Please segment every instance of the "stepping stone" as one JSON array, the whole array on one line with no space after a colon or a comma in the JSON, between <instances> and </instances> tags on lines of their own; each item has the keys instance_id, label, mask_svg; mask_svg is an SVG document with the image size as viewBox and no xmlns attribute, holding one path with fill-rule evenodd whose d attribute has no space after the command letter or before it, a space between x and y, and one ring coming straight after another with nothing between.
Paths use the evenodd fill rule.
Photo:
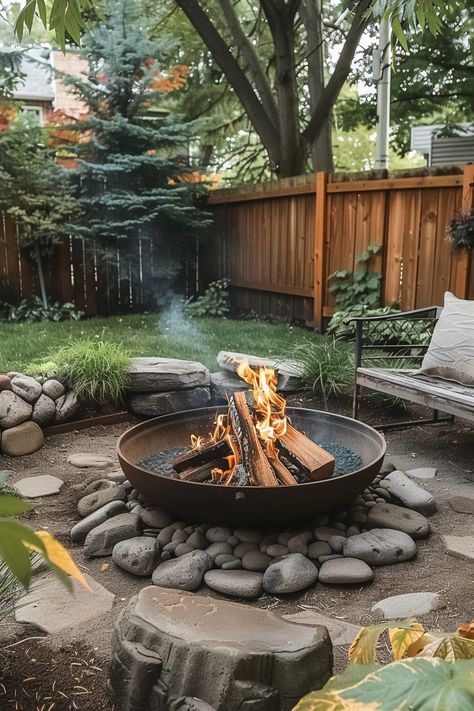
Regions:
<instances>
[{"instance_id":1,"label":"stepping stone","mask_svg":"<svg viewBox=\"0 0 474 711\"><path fill-rule=\"evenodd\" d=\"M421 468L416 468L405 471L405 474L411 478L423 480L433 479L437 473L437 469L432 467L419 467Z\"/></svg>"},{"instance_id":2,"label":"stepping stone","mask_svg":"<svg viewBox=\"0 0 474 711\"><path fill-rule=\"evenodd\" d=\"M342 557L335 559L329 559L324 562L319 570L319 582L329 584L358 584L372 581L374 574L369 565L362 560L354 558Z\"/></svg>"},{"instance_id":3,"label":"stepping stone","mask_svg":"<svg viewBox=\"0 0 474 711\"><path fill-rule=\"evenodd\" d=\"M455 512L466 514L474 514L474 497L460 496L455 496L448 499L448 503Z\"/></svg>"},{"instance_id":4,"label":"stepping stone","mask_svg":"<svg viewBox=\"0 0 474 711\"><path fill-rule=\"evenodd\" d=\"M155 538L140 536L118 542L114 547L112 553L112 560L120 567L128 572L138 576L151 576L159 560L160 552L160 548Z\"/></svg>"},{"instance_id":5,"label":"stepping stone","mask_svg":"<svg viewBox=\"0 0 474 711\"><path fill-rule=\"evenodd\" d=\"M177 359L153 357L139 357L132 359L129 371L129 382L128 389L133 392L162 392L200 387L209 387L210 381L210 372L202 363Z\"/></svg>"},{"instance_id":6,"label":"stepping stone","mask_svg":"<svg viewBox=\"0 0 474 711\"><path fill-rule=\"evenodd\" d=\"M388 528L404 532L414 539L420 539L425 538L429 535L430 529L430 525L427 519L421 514L415 511L389 503L378 503L369 510L367 524L367 528Z\"/></svg>"},{"instance_id":7,"label":"stepping stone","mask_svg":"<svg viewBox=\"0 0 474 711\"><path fill-rule=\"evenodd\" d=\"M414 481L408 477L401 471L395 471L388 474L379 485L386 489L392 496L399 500L402 504L423 514L430 514L436 512L437 508L436 502L433 496Z\"/></svg>"},{"instance_id":8,"label":"stepping stone","mask_svg":"<svg viewBox=\"0 0 474 711\"><path fill-rule=\"evenodd\" d=\"M153 584L165 588L174 588L187 591L195 591L202 583L205 573L211 569L213 565L213 560L205 551L195 550L178 558L163 562L154 570L152 578Z\"/></svg>"},{"instance_id":9,"label":"stepping stone","mask_svg":"<svg viewBox=\"0 0 474 711\"><path fill-rule=\"evenodd\" d=\"M140 535L141 531L141 523L139 517L132 513L121 513L105 521L95 528L94 528L87 534L84 545L84 554L88 557L97 557L110 555L114 547L119 541L128 539Z\"/></svg>"},{"instance_id":10,"label":"stepping stone","mask_svg":"<svg viewBox=\"0 0 474 711\"><path fill-rule=\"evenodd\" d=\"M116 459L109 456L89 453L76 453L68 456L67 463L78 468L88 468L107 469L117 464Z\"/></svg>"},{"instance_id":11,"label":"stepping stone","mask_svg":"<svg viewBox=\"0 0 474 711\"><path fill-rule=\"evenodd\" d=\"M446 535L443 537L447 548L448 553L465 559L474 560L474 536L460 536Z\"/></svg>"},{"instance_id":12,"label":"stepping stone","mask_svg":"<svg viewBox=\"0 0 474 711\"><path fill-rule=\"evenodd\" d=\"M349 557L358 558L370 565L386 565L403 562L414 557L416 553L416 545L412 538L403 532L390 529L382 529L378 528L348 538L343 551L345 556Z\"/></svg>"},{"instance_id":13,"label":"stepping stone","mask_svg":"<svg viewBox=\"0 0 474 711\"><path fill-rule=\"evenodd\" d=\"M206 387L197 387L189 390L181 390L162 392L154 392L133 394L130 399L130 406L133 413L140 415L150 415L157 416L187 409L193 409L207 406L210 401L210 390Z\"/></svg>"},{"instance_id":14,"label":"stepping stone","mask_svg":"<svg viewBox=\"0 0 474 711\"><path fill-rule=\"evenodd\" d=\"M24 499L32 499L54 495L59 493L64 483L64 481L52 475L42 475L35 477L30 477L22 479L15 484L15 488Z\"/></svg>"},{"instance_id":15,"label":"stepping stone","mask_svg":"<svg viewBox=\"0 0 474 711\"><path fill-rule=\"evenodd\" d=\"M252 598L259 597L262 593L263 574L259 572L252 572L245 570L228 570L211 570L207 572L204 577L204 582L210 588L217 592L234 597L243 598Z\"/></svg>"},{"instance_id":16,"label":"stepping stone","mask_svg":"<svg viewBox=\"0 0 474 711\"><path fill-rule=\"evenodd\" d=\"M325 629L321 627L292 623L269 611L250 606L180 591L147 587L131 600L115 625L110 680L113 693L121 701L121 711L135 711L139 709L170 709L174 699L185 697L201 699L212 708L222 711L281 711L293 708L304 695L323 686L332 672L332 645ZM143 683L130 683L130 679L144 679Z\"/></svg>"},{"instance_id":17,"label":"stepping stone","mask_svg":"<svg viewBox=\"0 0 474 711\"><path fill-rule=\"evenodd\" d=\"M31 590L17 602L15 612L16 622L29 623L49 634L57 633L67 629L79 627L87 627L90 622L110 611L112 608L115 595L102 586L88 575L83 574L91 588L90 591L76 581L72 579L73 594L54 577L49 575L41 579L36 579Z\"/></svg>"},{"instance_id":18,"label":"stepping stone","mask_svg":"<svg viewBox=\"0 0 474 711\"><path fill-rule=\"evenodd\" d=\"M402 619L412 617L417 617L446 607L446 604L438 593L424 592L416 592L388 597L378 602L372 606L371 612L381 614L384 620L395 619Z\"/></svg>"},{"instance_id":19,"label":"stepping stone","mask_svg":"<svg viewBox=\"0 0 474 711\"><path fill-rule=\"evenodd\" d=\"M310 625L322 625L327 629L333 645L340 646L351 644L360 630L360 626L355 625L336 618L326 616L312 610L306 610L301 612L292 614L286 614L282 617L291 622Z\"/></svg>"},{"instance_id":20,"label":"stepping stone","mask_svg":"<svg viewBox=\"0 0 474 711\"><path fill-rule=\"evenodd\" d=\"M264 573L263 582L263 587L266 592L273 594L280 594L296 592L302 590L315 583L318 578L318 568L307 558L299 553L288 555L280 561L271 564Z\"/></svg>"}]
</instances>

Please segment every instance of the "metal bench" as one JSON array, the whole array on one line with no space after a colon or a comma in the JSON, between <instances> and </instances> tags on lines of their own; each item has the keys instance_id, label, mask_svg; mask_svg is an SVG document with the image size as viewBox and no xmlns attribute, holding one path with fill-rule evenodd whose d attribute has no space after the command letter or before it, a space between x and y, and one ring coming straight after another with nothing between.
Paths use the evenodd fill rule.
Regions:
<instances>
[{"instance_id":1,"label":"metal bench","mask_svg":"<svg viewBox=\"0 0 474 711\"><path fill-rule=\"evenodd\" d=\"M385 424L378 427L383 430L444 421L452 421L455 416L474 422L474 388L463 386L453 382L421 375L414 375L414 371L420 366L441 311L441 307L434 306L427 308L384 316L354 318L350 320L355 324L355 381L353 403L353 418L358 419L362 387L419 404L433 410L432 418L413 421ZM397 367L397 361L402 360L402 367ZM440 412L444 413L449 417L441 417Z\"/></svg>"}]
</instances>

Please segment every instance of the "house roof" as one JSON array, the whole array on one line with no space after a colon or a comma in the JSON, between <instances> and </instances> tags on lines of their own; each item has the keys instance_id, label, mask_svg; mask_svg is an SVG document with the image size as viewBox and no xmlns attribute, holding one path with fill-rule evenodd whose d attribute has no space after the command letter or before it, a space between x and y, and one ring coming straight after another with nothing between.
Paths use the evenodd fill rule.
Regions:
<instances>
[{"instance_id":1,"label":"house roof","mask_svg":"<svg viewBox=\"0 0 474 711\"><path fill-rule=\"evenodd\" d=\"M14 93L15 98L21 100L53 101L54 97L54 92L50 60L50 50L41 48L30 48L22 52L21 67L21 71L25 76L23 80L18 84Z\"/></svg>"}]
</instances>

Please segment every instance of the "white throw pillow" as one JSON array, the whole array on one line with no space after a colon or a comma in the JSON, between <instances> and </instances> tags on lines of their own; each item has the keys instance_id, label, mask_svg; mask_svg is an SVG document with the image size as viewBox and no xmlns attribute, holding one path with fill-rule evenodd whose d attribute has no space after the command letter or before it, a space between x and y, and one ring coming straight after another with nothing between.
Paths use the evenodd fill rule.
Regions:
<instances>
[{"instance_id":1,"label":"white throw pillow","mask_svg":"<svg viewBox=\"0 0 474 711\"><path fill-rule=\"evenodd\" d=\"M446 291L444 308L434 330L428 350L424 357L421 368L417 374L432 376L454 381L466 386L474 387L474 301L460 299Z\"/></svg>"}]
</instances>

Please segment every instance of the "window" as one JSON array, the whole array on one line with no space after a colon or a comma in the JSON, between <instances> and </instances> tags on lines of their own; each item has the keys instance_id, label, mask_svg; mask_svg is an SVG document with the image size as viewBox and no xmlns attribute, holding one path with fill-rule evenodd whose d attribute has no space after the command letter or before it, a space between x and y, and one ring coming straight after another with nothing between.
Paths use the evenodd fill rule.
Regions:
<instances>
[{"instance_id":1,"label":"window","mask_svg":"<svg viewBox=\"0 0 474 711\"><path fill-rule=\"evenodd\" d=\"M43 126L43 108L40 106L35 106L25 105L21 107L21 113L26 114L32 117L35 117L39 124Z\"/></svg>"}]
</instances>

